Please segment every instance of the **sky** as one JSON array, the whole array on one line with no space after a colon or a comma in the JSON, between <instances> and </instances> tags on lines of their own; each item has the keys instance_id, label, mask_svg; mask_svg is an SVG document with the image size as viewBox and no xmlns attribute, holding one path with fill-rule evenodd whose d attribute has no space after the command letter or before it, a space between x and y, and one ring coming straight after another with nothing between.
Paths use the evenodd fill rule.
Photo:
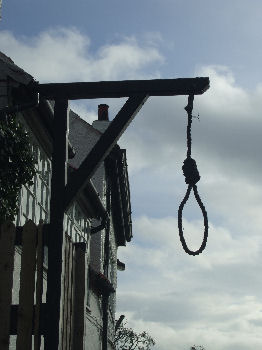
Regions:
<instances>
[{"instance_id":1,"label":"sky","mask_svg":"<svg viewBox=\"0 0 262 350\"><path fill-rule=\"evenodd\" d=\"M119 251L120 260L126 263L126 272L118 272L118 315L125 314L130 326L138 331L147 330L156 341L155 350L189 350L193 344L202 345L208 350L259 350L262 345L262 256L261 252L262 202L261 174L262 170L262 130L261 25L262 2L257 0L133 0L61 1L3 0L0 28L0 50L9 56L39 82L60 82L193 77L201 76L210 78L210 88L206 93L195 97L193 114L200 117L193 119L192 134L192 157L196 160L201 177L198 188L209 217L209 236L205 251L200 256L189 256L183 250L179 240L177 225L177 209L187 189L181 168L186 155L186 96L172 97L150 97L118 143L127 150L128 165L130 180L134 237L131 243ZM186 238L190 247L196 250L202 242L203 222L200 210L192 196L184 209L183 224ZM109 103L111 120L126 100L106 100L71 102L72 108L90 123L96 118L97 103Z\"/></svg>"}]
</instances>

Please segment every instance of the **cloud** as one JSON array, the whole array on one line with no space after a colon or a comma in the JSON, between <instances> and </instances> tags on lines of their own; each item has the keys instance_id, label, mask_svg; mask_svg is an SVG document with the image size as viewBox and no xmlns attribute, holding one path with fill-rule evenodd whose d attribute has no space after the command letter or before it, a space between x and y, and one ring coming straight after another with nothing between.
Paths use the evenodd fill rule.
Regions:
<instances>
[{"instance_id":1,"label":"cloud","mask_svg":"<svg viewBox=\"0 0 262 350\"><path fill-rule=\"evenodd\" d=\"M235 84L233 74L227 68L210 66L202 68L195 74L199 76L210 76L211 88L202 96L196 96L193 114L200 114L200 121L194 118L192 130L193 154L206 170L209 168L221 174L230 175L237 174L242 177L246 175L256 177L262 169L260 160L260 131L262 127L262 121L258 112L262 109L261 86L259 85L252 91L246 91ZM166 165L165 161L162 162L163 157L169 157L171 163L177 160L181 162L186 152L186 114L183 107L187 104L186 97L164 97L159 98L151 98L135 121L137 127L132 129L127 133L125 142L133 159L140 151L140 158L145 152L146 165L156 166ZM132 143L133 136L140 143L136 149ZM155 156L150 157L150 164L147 157L152 149ZM142 165L138 168L135 163L134 168L141 169ZM133 157L132 152L137 152ZM253 170L248 171L249 167Z\"/></svg>"},{"instance_id":2,"label":"cloud","mask_svg":"<svg viewBox=\"0 0 262 350\"><path fill-rule=\"evenodd\" d=\"M200 194L211 218L215 223L222 220L240 235L250 232L254 234L260 232L261 222L261 174L262 170L261 151L261 138L262 122L258 111L262 110L261 85L256 86L253 91L247 91L236 85L232 72L224 67L209 66L198 71L195 75L210 75L211 88L202 96L196 96L194 114L200 113L200 121L194 118L192 130L192 156L196 159L200 173L201 179L198 185ZM133 203L149 216L154 217L174 215L185 192L186 188L181 168L186 155L186 115L183 109L187 102L185 97L168 97L164 98L153 98L145 105L133 124L127 131L120 143L127 148L128 161ZM199 209L196 207L188 214L192 216L195 211L200 218Z\"/></svg>"},{"instance_id":3,"label":"cloud","mask_svg":"<svg viewBox=\"0 0 262 350\"><path fill-rule=\"evenodd\" d=\"M194 114L199 114L200 120L193 119L192 137L193 141L192 156L196 159L201 176L198 188L209 215L209 238L205 252L197 257L188 257L182 250L177 231L177 209L186 189L181 167L186 154L186 115L184 108L187 102L187 97L151 97L121 139L120 144L127 149L133 211L134 238L131 244L119 251L119 258L126 263L127 268L124 273L119 273L118 312L126 314L131 326L141 331L148 330L157 341L156 350L187 349L194 344L201 344L213 350L257 349L261 347L262 302L260 292L262 284L259 269L262 263L261 244L261 200L262 196L261 177L262 168L261 149L262 120L260 114L262 107L262 83L250 90L245 89L238 85L233 72L226 67L209 65L196 70L196 76L210 76L211 87L204 95L195 97ZM90 38L75 29L59 28L43 32L31 38L25 37L16 38L11 32L0 31L1 50L11 57L14 61L41 82L109 80L152 78L161 77L160 68L165 59L161 54L157 43L159 39L155 33L149 33L142 44L135 37L123 38L111 45L106 44L94 52ZM202 240L203 222L200 211L192 195L183 212L183 222L187 241L191 248L198 248ZM74 106L78 113L90 122L96 118L97 101L86 104L82 101ZM110 118L114 116L125 101L107 100L110 105Z\"/></svg>"},{"instance_id":4,"label":"cloud","mask_svg":"<svg viewBox=\"0 0 262 350\"><path fill-rule=\"evenodd\" d=\"M217 311L220 315L215 319L210 318L210 315L204 307L206 299L199 300L200 304L198 309L203 308L203 314L209 319L202 318L202 322L198 317L194 320L195 312L195 305L191 305L190 299L187 305L193 308L188 310L188 319L185 324L178 322L174 324L163 322L162 316L166 314L172 314L172 309L175 305L170 300L166 308L161 304L152 303L146 307L150 308L157 309L156 321L145 321L140 318L135 318L132 313L126 313L130 325L139 331L146 330L155 337L157 350L163 349L170 350L175 348L179 350L184 350L189 349L193 344L200 345L204 345L206 349L225 349L229 350L240 349L247 349L251 348L258 349L261 344L260 326L254 328L254 323L253 318L250 323L244 319L242 314L249 313L249 309L253 309L257 307L261 307L261 305L255 301L251 302L247 300L239 300L239 302L244 304L243 311L239 312L242 307L237 304L230 304L227 300L220 298L213 298L217 303L217 307L213 307L213 311ZM175 314L182 310L182 318L187 314L184 311L184 305L176 305ZM141 307L143 311L146 306L138 303L135 307ZM257 326L262 315L258 315ZM147 304L147 298L143 301ZM249 317L253 317L252 312Z\"/></svg>"},{"instance_id":5,"label":"cloud","mask_svg":"<svg viewBox=\"0 0 262 350\"><path fill-rule=\"evenodd\" d=\"M157 349L173 349L175 344L178 350L184 350L195 344L203 344L207 349L212 348L216 350L228 349L233 350L240 345L247 348L261 345L262 302L259 292L262 280L259 276L259 267L262 263L260 250L261 238L243 237L237 240L226 228L213 226L210 222L210 237L207 249L203 254L197 257L189 257L185 255L180 245L176 228L177 224L176 219L171 217L158 219L143 216L135 220L134 227L136 234L136 241L120 252L120 259L126 263L127 269L125 273L118 276L122 287L117 299L119 313L125 314L133 327L139 331L146 330L154 336L158 344ZM185 222L185 227L190 233L201 237L201 230L196 230L197 222Z\"/></svg>"},{"instance_id":6,"label":"cloud","mask_svg":"<svg viewBox=\"0 0 262 350\"><path fill-rule=\"evenodd\" d=\"M120 252L120 259L126 262L127 271L118 277L121 288L118 295L118 310L129 318L131 325L139 330L148 330L157 340L157 349L173 349L184 350L195 344L204 344L207 349L224 350L259 348L262 343L261 333L262 307L260 293L262 282L259 273L261 262L261 207L262 189L260 183L261 166L260 139L261 121L257 111L261 110L261 85L257 86L253 91L247 91L236 84L233 73L225 67L207 66L198 71L195 75L210 76L211 89L203 95L195 98L195 114L200 113L200 121L193 119L193 155L197 161L201 176L199 191L208 211L209 219L209 237L206 251L194 259L184 254L178 238L176 212L186 189L181 169L186 153L186 117L183 109L187 102L185 97L151 98L141 111L120 142L127 150L131 188L132 204L135 208L134 231L134 242ZM184 213L185 234L189 245L194 248L198 248L202 240L203 224L200 211L191 196Z\"/></svg>"},{"instance_id":7,"label":"cloud","mask_svg":"<svg viewBox=\"0 0 262 350\"><path fill-rule=\"evenodd\" d=\"M11 57L21 67L41 82L59 82L82 81L111 80L120 80L137 78L141 79L147 75L143 70L149 65L156 63L161 64L163 61L163 57L151 43L142 47L138 43L134 38L126 38L116 44L103 46L96 52L92 52L91 42L88 36L84 35L75 28L58 28L47 30L33 37L23 37L17 38L11 32L5 31L0 31L0 42L1 50ZM151 76L159 75L156 70Z\"/></svg>"}]
</instances>

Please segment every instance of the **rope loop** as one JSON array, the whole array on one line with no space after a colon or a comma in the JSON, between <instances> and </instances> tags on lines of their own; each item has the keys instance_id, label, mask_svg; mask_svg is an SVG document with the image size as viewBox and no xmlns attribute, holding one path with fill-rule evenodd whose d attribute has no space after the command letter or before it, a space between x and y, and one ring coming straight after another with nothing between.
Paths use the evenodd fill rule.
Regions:
<instances>
[{"instance_id":1,"label":"rope loop","mask_svg":"<svg viewBox=\"0 0 262 350\"><path fill-rule=\"evenodd\" d=\"M183 248L186 253L193 256L198 255L203 252L206 246L208 235L208 220L207 213L204 206L198 193L197 186L195 185L188 185L188 188L184 198L181 203L178 210L178 224L180 240ZM192 189L193 187L194 195L201 210L203 215L204 223L204 235L202 243L199 249L195 251L190 250L187 245L184 236L183 228L182 215L183 209L190 195Z\"/></svg>"},{"instance_id":2,"label":"rope loop","mask_svg":"<svg viewBox=\"0 0 262 350\"><path fill-rule=\"evenodd\" d=\"M208 235L208 220L207 213L199 195L198 192L196 183L200 180L200 176L197 167L196 162L191 156L191 150L192 140L191 135L192 115L194 95L188 95L188 104L185 108L188 116L187 135L187 158L184 160L182 168L185 177L185 181L188 185L187 191L184 198L181 203L178 210L178 225L180 240L183 248L186 253L193 256L198 255L203 252L206 246ZM186 243L184 236L182 218L183 209L190 195L192 188L197 202L202 212L203 217L204 221L204 232L202 244L198 250L193 251L189 249Z\"/></svg>"}]
</instances>

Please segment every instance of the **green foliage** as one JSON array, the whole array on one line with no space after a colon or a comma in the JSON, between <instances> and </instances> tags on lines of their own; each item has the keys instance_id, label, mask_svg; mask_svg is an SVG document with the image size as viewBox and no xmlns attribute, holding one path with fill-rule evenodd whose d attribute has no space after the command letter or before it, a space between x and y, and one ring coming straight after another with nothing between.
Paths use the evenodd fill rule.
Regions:
<instances>
[{"instance_id":1,"label":"green foliage","mask_svg":"<svg viewBox=\"0 0 262 350\"><path fill-rule=\"evenodd\" d=\"M114 345L115 343L116 350L150 350L155 345L155 341L154 340L148 333L144 331L140 333L136 333L133 329L129 328L126 327L126 323L120 325L118 329L116 331Z\"/></svg>"},{"instance_id":2,"label":"green foliage","mask_svg":"<svg viewBox=\"0 0 262 350\"><path fill-rule=\"evenodd\" d=\"M13 116L6 116L5 120L0 120L0 222L7 220L13 221L18 209L17 205L19 193L23 184L32 184L32 180L36 172L35 167L36 161L33 156L30 145L30 140L28 135L25 131L23 126Z\"/></svg>"}]
</instances>

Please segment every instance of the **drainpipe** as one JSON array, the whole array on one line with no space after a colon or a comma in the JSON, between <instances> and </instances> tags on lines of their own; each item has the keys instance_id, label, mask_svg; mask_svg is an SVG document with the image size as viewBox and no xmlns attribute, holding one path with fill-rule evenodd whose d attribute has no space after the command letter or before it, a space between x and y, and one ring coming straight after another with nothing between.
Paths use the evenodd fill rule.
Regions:
<instances>
[{"instance_id":1,"label":"drainpipe","mask_svg":"<svg viewBox=\"0 0 262 350\"><path fill-rule=\"evenodd\" d=\"M108 350L108 310L109 298L109 294L105 294L102 298L102 305L103 319L103 323L102 340L102 350Z\"/></svg>"},{"instance_id":2,"label":"drainpipe","mask_svg":"<svg viewBox=\"0 0 262 350\"><path fill-rule=\"evenodd\" d=\"M102 295L102 302L103 324L102 345L102 350L108 350L108 313L109 297L110 293L107 293ZM109 279L109 278L108 274L110 258L109 260L110 254L110 221L108 218L106 225L105 232L104 253L104 272L105 276ZM109 215L111 207L111 188L110 179L107 173L106 176L107 187L106 198L106 207L108 215Z\"/></svg>"}]
</instances>

